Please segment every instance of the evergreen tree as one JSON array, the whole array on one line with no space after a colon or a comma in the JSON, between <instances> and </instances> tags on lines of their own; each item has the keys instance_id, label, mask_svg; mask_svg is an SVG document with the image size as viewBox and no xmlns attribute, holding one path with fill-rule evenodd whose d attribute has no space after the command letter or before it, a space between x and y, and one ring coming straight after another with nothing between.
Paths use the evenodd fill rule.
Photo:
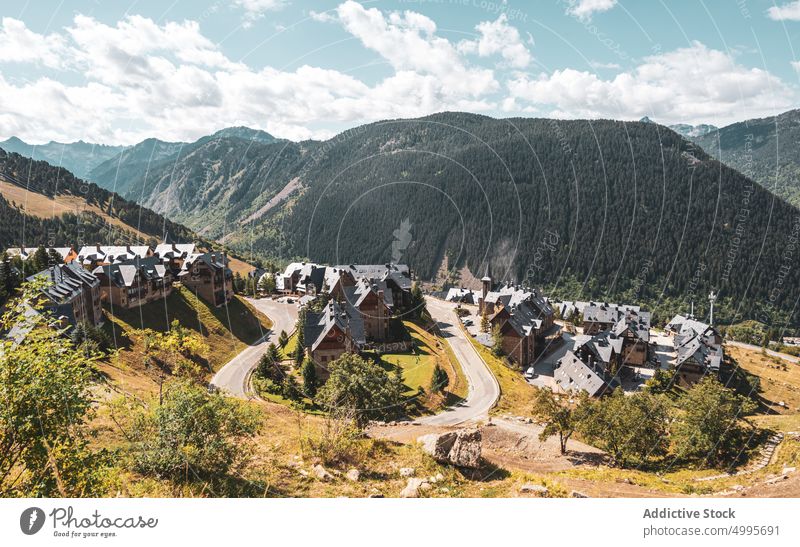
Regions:
<instances>
[{"instance_id":1,"label":"evergreen tree","mask_svg":"<svg viewBox=\"0 0 800 547\"><path fill-rule=\"evenodd\" d=\"M278 340L278 343L281 348L284 348L288 342L288 336L285 330L281 330Z\"/></svg>"},{"instance_id":2,"label":"evergreen tree","mask_svg":"<svg viewBox=\"0 0 800 547\"><path fill-rule=\"evenodd\" d=\"M430 388L432 392L440 392L444 390L449 383L449 378L445 370L439 366L438 362L435 366L432 377Z\"/></svg>"},{"instance_id":3,"label":"evergreen tree","mask_svg":"<svg viewBox=\"0 0 800 547\"><path fill-rule=\"evenodd\" d=\"M294 349L294 352L292 356L293 362L296 367L300 367L303 362L305 354L304 350L304 346L299 343L299 339L298 342Z\"/></svg>"},{"instance_id":4,"label":"evergreen tree","mask_svg":"<svg viewBox=\"0 0 800 547\"><path fill-rule=\"evenodd\" d=\"M303 383L303 390L307 397L313 399L317 392L317 378L316 367L311 359L306 359L304 362L302 371Z\"/></svg>"}]
</instances>

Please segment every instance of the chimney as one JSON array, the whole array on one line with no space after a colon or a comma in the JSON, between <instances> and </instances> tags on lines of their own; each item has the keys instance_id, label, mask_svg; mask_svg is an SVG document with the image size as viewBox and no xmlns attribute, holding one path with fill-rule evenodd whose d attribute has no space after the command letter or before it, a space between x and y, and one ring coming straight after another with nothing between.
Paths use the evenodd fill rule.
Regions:
<instances>
[{"instance_id":1,"label":"chimney","mask_svg":"<svg viewBox=\"0 0 800 547\"><path fill-rule=\"evenodd\" d=\"M101 253L102 251L101 247L98 243L96 246L96 249L97 253Z\"/></svg>"}]
</instances>

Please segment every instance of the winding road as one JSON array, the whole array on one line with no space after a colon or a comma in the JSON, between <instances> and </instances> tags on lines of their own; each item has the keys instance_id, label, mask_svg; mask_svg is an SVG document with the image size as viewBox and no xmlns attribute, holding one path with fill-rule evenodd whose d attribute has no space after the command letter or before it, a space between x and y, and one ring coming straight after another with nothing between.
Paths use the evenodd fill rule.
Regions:
<instances>
[{"instance_id":1,"label":"winding road","mask_svg":"<svg viewBox=\"0 0 800 547\"><path fill-rule=\"evenodd\" d=\"M500 396L499 385L473 346L467 334L459 327L454 304L426 296L428 311L437 323L443 336L450 345L469 383L468 395L464 401L435 415L416 419L416 423L435 426L451 426L470 421L485 419ZM281 329L291 333L297 320L298 312L296 304L288 304L269 299L248 299L248 302L271 319L273 326L263 337L237 355L217 372L211 381L211 385L236 397L246 398L250 396L249 377L259 360L266 352L270 343L276 343Z\"/></svg>"},{"instance_id":2,"label":"winding road","mask_svg":"<svg viewBox=\"0 0 800 547\"><path fill-rule=\"evenodd\" d=\"M427 425L449 426L487 418L489 410L494 406L500 395L499 384L473 346L467 334L459 326L454 304L430 297L426 297L427 310L437 323L444 337L450 345L464 372L469 384L469 390L466 399L459 404L435 415L417 419L416 423Z\"/></svg>"},{"instance_id":3,"label":"winding road","mask_svg":"<svg viewBox=\"0 0 800 547\"><path fill-rule=\"evenodd\" d=\"M297 305L278 302L270 299L257 299L247 298L246 300L262 313L268 316L273 323L273 327L261 338L240 353L225 365L215 374L210 383L214 387L237 397L244 398L249 398L249 375L260 359L266 352L271 342L277 345L280 332L284 329L288 334L294 329L298 314Z\"/></svg>"}]
</instances>

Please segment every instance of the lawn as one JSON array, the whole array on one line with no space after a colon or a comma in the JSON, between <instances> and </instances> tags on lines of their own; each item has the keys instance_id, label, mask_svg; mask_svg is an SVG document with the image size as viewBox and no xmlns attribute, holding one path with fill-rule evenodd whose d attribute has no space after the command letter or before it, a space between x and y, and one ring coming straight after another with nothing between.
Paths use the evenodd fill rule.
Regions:
<instances>
[{"instance_id":1,"label":"lawn","mask_svg":"<svg viewBox=\"0 0 800 547\"><path fill-rule=\"evenodd\" d=\"M286 346L281 350L283 355L283 360L291 359L298 343L298 335L295 330L288 339Z\"/></svg>"}]
</instances>

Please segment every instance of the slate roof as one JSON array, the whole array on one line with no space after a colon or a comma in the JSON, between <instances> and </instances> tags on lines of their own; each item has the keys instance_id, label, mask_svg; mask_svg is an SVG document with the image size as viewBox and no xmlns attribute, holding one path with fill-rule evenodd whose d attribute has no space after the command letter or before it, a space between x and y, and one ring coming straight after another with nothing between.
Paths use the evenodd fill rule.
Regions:
<instances>
[{"instance_id":1,"label":"slate roof","mask_svg":"<svg viewBox=\"0 0 800 547\"><path fill-rule=\"evenodd\" d=\"M593 356L595 361L602 363L607 366L611 361L614 355L619 355L621 353L623 340L611 331L603 331L586 340L578 347L581 351Z\"/></svg>"},{"instance_id":2,"label":"slate roof","mask_svg":"<svg viewBox=\"0 0 800 547\"><path fill-rule=\"evenodd\" d=\"M107 262L111 263L116 262L123 262L137 257L144 258L148 256L151 250L149 246L145 245L131 246L98 246L84 246L78 252L78 260L85 264L89 264L94 261Z\"/></svg>"},{"instance_id":3,"label":"slate roof","mask_svg":"<svg viewBox=\"0 0 800 547\"><path fill-rule=\"evenodd\" d=\"M304 344L314 352L328 333L335 325L343 332L348 332L355 345L360 347L366 343L363 321L359 312L347 303L341 305L332 299L321 312L307 312L304 333Z\"/></svg>"},{"instance_id":4,"label":"slate roof","mask_svg":"<svg viewBox=\"0 0 800 547\"><path fill-rule=\"evenodd\" d=\"M569 392L586 391L592 396L599 396L614 389L618 384L616 380L611 378L599 368L591 366L583 361L572 351L567 351L565 355L559 360L554 369L554 380L563 391Z\"/></svg>"},{"instance_id":5,"label":"slate roof","mask_svg":"<svg viewBox=\"0 0 800 547\"><path fill-rule=\"evenodd\" d=\"M6 250L6 253L9 258L20 257L23 262L27 260L32 256L33 256L38 249L38 247L13 247ZM74 250L70 247L44 247L47 252L53 250L59 253L62 258L66 259L67 255Z\"/></svg>"},{"instance_id":6,"label":"slate roof","mask_svg":"<svg viewBox=\"0 0 800 547\"><path fill-rule=\"evenodd\" d=\"M481 296L480 292L464 288L450 288L445 298L446 301L453 302L459 302L471 304L477 304Z\"/></svg>"},{"instance_id":7,"label":"slate roof","mask_svg":"<svg viewBox=\"0 0 800 547\"><path fill-rule=\"evenodd\" d=\"M137 258L120 263L116 263L97 267L94 271L95 274L104 273L111 283L120 288L127 287L132 287L136 279L137 272L141 279L148 281L157 280L162 280L168 272L165 266L161 263L160 258L154 256L143 258Z\"/></svg>"},{"instance_id":8,"label":"slate roof","mask_svg":"<svg viewBox=\"0 0 800 547\"><path fill-rule=\"evenodd\" d=\"M181 258L185 259L191 255L196 254L196 247L194 243L177 244L175 243L161 243L155 247L154 254L158 256L162 259L166 259Z\"/></svg>"},{"instance_id":9,"label":"slate roof","mask_svg":"<svg viewBox=\"0 0 800 547\"><path fill-rule=\"evenodd\" d=\"M35 279L45 279L49 282L48 286L43 289L43 293L53 302L57 304L62 304L70 301L74 298L80 295L84 287L93 287L99 284L97 278L76 264L71 263L69 264L59 264L37 273L27 278L28 282Z\"/></svg>"},{"instance_id":10,"label":"slate roof","mask_svg":"<svg viewBox=\"0 0 800 547\"><path fill-rule=\"evenodd\" d=\"M228 260L224 253L220 252L208 252L191 255L185 259L179 275L183 276L188 274L189 270L195 262L200 261L204 263L210 268L216 270L224 270L226 275L230 275L232 274L231 270L227 267Z\"/></svg>"}]
</instances>

